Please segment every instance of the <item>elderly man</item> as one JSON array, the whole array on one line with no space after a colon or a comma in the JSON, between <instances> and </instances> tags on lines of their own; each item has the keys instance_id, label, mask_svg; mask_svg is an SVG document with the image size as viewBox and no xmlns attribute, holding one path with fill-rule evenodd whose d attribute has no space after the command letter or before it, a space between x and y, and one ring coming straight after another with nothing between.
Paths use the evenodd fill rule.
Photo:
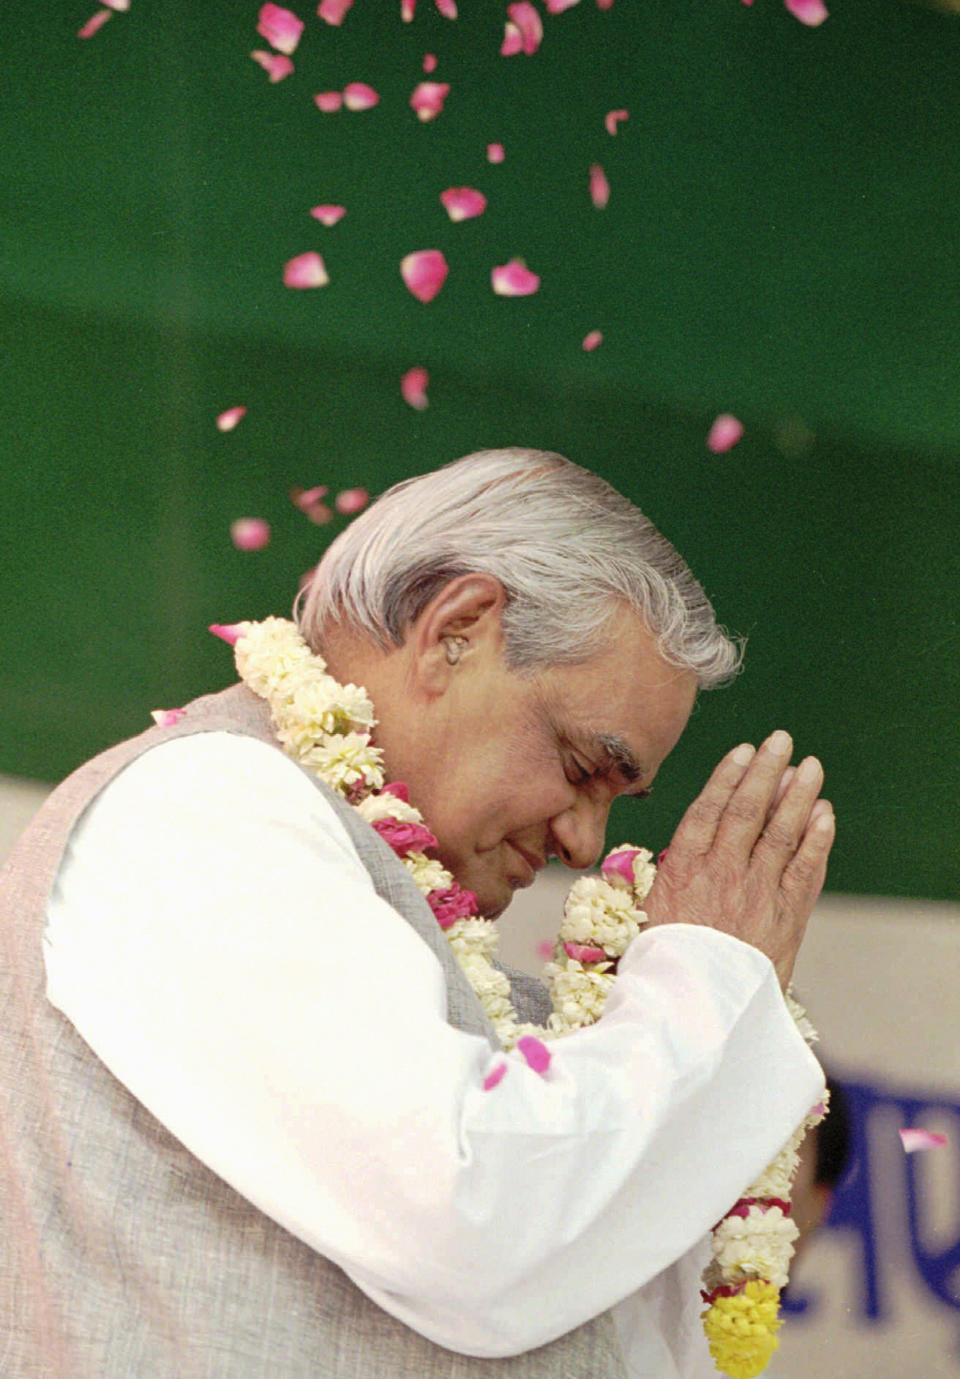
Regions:
<instances>
[{"instance_id":1,"label":"elderly man","mask_svg":"<svg viewBox=\"0 0 960 1379\"><path fill-rule=\"evenodd\" d=\"M11 1379L164 1379L183 1376L385 1379L506 1375L530 1379L691 1379L714 1372L698 1322L705 1237L822 1095L822 1077L781 996L824 874L834 828L816 760L792 772L787 734L728 753L682 821L644 905L648 922L623 955L605 1013L595 1025L532 1047L551 1061L502 1050L484 977L469 983L442 929L475 909L491 920L553 855L577 869L597 861L612 799L643 794L684 729L697 691L731 675L740 657L681 558L636 508L596 477L555 455L516 449L481 453L390 490L329 548L297 613L306 646L289 639L244 672L246 683L189 704L182 716L88 762L53 794L3 872L2 1230L3 1373ZM551 1010L539 983L479 965L510 988L512 1018L543 1026ZM301 709L312 669L341 683L342 700Z\"/></svg>"}]
</instances>

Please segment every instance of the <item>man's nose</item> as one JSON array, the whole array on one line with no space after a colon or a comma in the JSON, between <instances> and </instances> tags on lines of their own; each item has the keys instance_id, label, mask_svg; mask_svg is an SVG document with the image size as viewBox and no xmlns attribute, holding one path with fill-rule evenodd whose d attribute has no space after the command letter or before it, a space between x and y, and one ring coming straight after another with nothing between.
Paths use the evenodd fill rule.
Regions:
<instances>
[{"instance_id":1,"label":"man's nose","mask_svg":"<svg viewBox=\"0 0 960 1379\"><path fill-rule=\"evenodd\" d=\"M575 804L551 821L554 854L566 865L577 870L588 869L597 863L603 851L609 807L581 798Z\"/></svg>"}]
</instances>

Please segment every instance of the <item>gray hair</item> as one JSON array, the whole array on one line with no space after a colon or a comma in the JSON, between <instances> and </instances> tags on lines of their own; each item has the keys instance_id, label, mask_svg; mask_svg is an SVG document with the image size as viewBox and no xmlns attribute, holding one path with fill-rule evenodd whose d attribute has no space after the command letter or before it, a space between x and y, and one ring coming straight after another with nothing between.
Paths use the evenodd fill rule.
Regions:
<instances>
[{"instance_id":1,"label":"gray hair","mask_svg":"<svg viewBox=\"0 0 960 1379\"><path fill-rule=\"evenodd\" d=\"M633 608L656 638L665 660L695 673L701 688L710 688L730 678L739 668L744 647L719 627L708 598L676 550L635 505L599 477L554 453L518 448L479 451L428 474L397 483L334 540L294 607L302 635L318 651L327 625L342 621L367 634L385 651L402 644L408 628L443 586L463 574L480 571L497 577L507 594L502 623L506 662L520 674L585 661L605 644L607 622L624 603Z\"/></svg>"}]
</instances>

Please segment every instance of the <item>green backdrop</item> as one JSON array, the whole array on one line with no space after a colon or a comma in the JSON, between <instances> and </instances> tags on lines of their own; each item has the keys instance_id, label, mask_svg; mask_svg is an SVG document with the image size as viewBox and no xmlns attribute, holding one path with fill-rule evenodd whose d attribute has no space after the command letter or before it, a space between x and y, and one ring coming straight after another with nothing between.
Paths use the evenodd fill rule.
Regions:
<instances>
[{"instance_id":1,"label":"green backdrop","mask_svg":"<svg viewBox=\"0 0 960 1379\"><path fill-rule=\"evenodd\" d=\"M293 0L306 25L291 76L274 86L253 61L258 5L230 0L135 0L87 41L75 35L95 6L64 0L41 15L25 6L6 17L0 185L4 247L0 264L4 657L0 663L0 770L53 781L97 749L147 724L149 713L230 681L230 654L205 625L288 611L298 580L337 529L312 526L287 498L292 484L383 487L483 445L526 444L559 450L602 474L641 504L685 554L729 627L750 637L745 672L731 688L705 696L649 803L618 806L610 834L664 846L679 814L723 749L783 725L824 761L840 824L829 884L835 890L957 898L960 749L960 505L960 20L899 0L835 0L821 28L801 26L777 0L620 0L607 12L587 0L545 22L538 54L502 59L503 5L463 0L455 23L421 0L413 24L400 23L399 0L357 0L339 31ZM400 257L420 247L445 251L450 279L432 304L416 302L399 280ZM421 124L406 103L429 50L452 89L439 119ZM543 278L535 297L504 300L490 291L489 268L517 255ZM375 110L322 116L311 95L361 79L382 95ZM324 254L330 286L300 293L282 286L283 262L311 248ZM480 187L491 203L482 218L451 225L437 198L447 185ZM230 520L250 514L272 522L271 546L243 554L229 544ZM735 411L747 429L733 451L712 456L703 440L717 412ZM430 408L416 413L399 398L399 376L414 364L430 370ZM590 205L586 170L602 163L613 189L605 211ZM317 201L346 204L346 219L326 229L308 215ZM234 433L219 434L213 418L234 403L250 409ZM631 115L610 138L602 116L617 107ZM506 145L502 166L485 161L490 140ZM593 354L579 344L592 328L606 337Z\"/></svg>"}]
</instances>

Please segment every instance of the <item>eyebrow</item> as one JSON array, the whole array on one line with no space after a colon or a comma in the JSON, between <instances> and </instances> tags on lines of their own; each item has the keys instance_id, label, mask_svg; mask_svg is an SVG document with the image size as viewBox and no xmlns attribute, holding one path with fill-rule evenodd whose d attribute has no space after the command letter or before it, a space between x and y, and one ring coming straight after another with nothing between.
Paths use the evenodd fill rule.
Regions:
<instances>
[{"instance_id":1,"label":"eyebrow","mask_svg":"<svg viewBox=\"0 0 960 1379\"><path fill-rule=\"evenodd\" d=\"M640 763L632 749L620 735L594 731L583 734L584 742L602 753L621 776L630 784L637 782L646 774L646 768ZM634 792L638 795L651 793L648 789L642 792Z\"/></svg>"}]
</instances>

